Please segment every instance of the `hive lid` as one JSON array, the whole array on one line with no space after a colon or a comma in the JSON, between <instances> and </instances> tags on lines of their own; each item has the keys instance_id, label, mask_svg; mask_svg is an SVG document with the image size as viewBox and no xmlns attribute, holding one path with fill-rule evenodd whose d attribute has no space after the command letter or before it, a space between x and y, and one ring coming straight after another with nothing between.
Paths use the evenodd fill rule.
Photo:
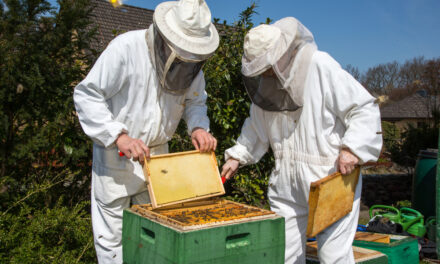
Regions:
<instances>
[{"instance_id":1,"label":"hive lid","mask_svg":"<svg viewBox=\"0 0 440 264\"><path fill-rule=\"evenodd\" d=\"M146 181L147 182L152 206L154 208L216 196L224 195L225 191L221 180L216 158L214 152L208 153L201 153L198 151L189 151L187 152L181 152L152 156L150 160L145 163L143 168Z\"/></svg>"}]
</instances>

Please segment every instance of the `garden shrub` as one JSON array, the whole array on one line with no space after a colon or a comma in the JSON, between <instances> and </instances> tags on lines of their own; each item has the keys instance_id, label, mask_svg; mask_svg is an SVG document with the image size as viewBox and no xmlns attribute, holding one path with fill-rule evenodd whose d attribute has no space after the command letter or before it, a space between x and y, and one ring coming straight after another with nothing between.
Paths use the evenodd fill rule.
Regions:
<instances>
[{"instance_id":1,"label":"garden shrub","mask_svg":"<svg viewBox=\"0 0 440 264\"><path fill-rule=\"evenodd\" d=\"M204 66L203 70L206 82L208 113L211 131L218 141L218 146L216 152L220 167L224 162L224 151L233 146L241 131L241 127L248 116L251 102L243 85L241 70L241 60L243 52L243 43L245 34L254 26L252 19L256 7L254 3L240 14L240 19L232 25L228 25L225 20L222 25L216 20L220 34L220 45L215 53ZM240 168L236 176L225 184L228 199L268 208L267 197L267 183L274 162L272 153L267 153L258 164ZM194 149L187 134L185 125L181 122L175 135L170 143L170 152Z\"/></svg>"}]
</instances>

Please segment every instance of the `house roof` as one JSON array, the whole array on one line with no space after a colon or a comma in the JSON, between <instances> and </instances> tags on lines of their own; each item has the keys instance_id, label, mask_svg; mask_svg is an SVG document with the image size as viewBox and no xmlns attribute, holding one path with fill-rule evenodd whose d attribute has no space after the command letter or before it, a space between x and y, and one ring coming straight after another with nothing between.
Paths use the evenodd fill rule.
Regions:
<instances>
[{"instance_id":1,"label":"house roof","mask_svg":"<svg viewBox=\"0 0 440 264\"><path fill-rule=\"evenodd\" d=\"M103 50L113 38L122 33L133 30L148 28L153 22L153 18L154 10L147 9L128 5L124 5L114 8L110 2L106 0L91 0L91 4L93 8L91 15L91 18L97 28L97 40L93 43L91 43L91 47L99 52ZM225 35L225 29L229 27L222 24L215 24L220 36Z\"/></svg>"},{"instance_id":2,"label":"house roof","mask_svg":"<svg viewBox=\"0 0 440 264\"><path fill-rule=\"evenodd\" d=\"M136 7L128 5L124 5L117 8L114 8L109 1L103 0L91 0L93 10L91 14L91 18L94 22L94 24L97 28L97 40L91 47L99 51L103 50L112 39L119 34L132 30L143 29L147 29L152 22L153 24L153 16L154 10Z\"/></svg>"},{"instance_id":3,"label":"house roof","mask_svg":"<svg viewBox=\"0 0 440 264\"><path fill-rule=\"evenodd\" d=\"M382 120L388 120L411 119L415 119L432 118L432 113L431 109L434 101L431 96L423 95L418 93L414 93L414 94L403 99L399 101L391 102L385 105L380 109L381 115Z\"/></svg>"}]
</instances>

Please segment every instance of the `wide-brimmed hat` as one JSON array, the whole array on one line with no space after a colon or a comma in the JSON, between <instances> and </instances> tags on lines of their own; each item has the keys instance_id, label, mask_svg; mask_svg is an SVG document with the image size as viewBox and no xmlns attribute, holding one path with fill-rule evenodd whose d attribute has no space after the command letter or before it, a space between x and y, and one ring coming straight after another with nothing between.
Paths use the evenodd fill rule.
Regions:
<instances>
[{"instance_id":1,"label":"wide-brimmed hat","mask_svg":"<svg viewBox=\"0 0 440 264\"><path fill-rule=\"evenodd\" d=\"M260 74L275 64L286 51L294 40L297 28L297 23L296 19L290 18L284 18L270 25L262 24L251 29L246 35L244 41L244 52L242 60L242 73L246 76L255 76Z\"/></svg>"},{"instance_id":2,"label":"wide-brimmed hat","mask_svg":"<svg viewBox=\"0 0 440 264\"><path fill-rule=\"evenodd\" d=\"M193 54L202 55L209 55L215 52L219 44L219 36L215 27L211 22L211 13L208 6L204 0L182 0L176 1L163 2L156 7L153 18L155 25L164 38L173 45L178 48Z\"/></svg>"}]
</instances>

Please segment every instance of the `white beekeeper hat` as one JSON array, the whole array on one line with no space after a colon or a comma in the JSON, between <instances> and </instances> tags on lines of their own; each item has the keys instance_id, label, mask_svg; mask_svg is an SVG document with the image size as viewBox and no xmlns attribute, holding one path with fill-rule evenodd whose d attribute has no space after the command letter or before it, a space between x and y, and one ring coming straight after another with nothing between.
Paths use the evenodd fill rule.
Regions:
<instances>
[{"instance_id":1,"label":"white beekeeper hat","mask_svg":"<svg viewBox=\"0 0 440 264\"><path fill-rule=\"evenodd\" d=\"M257 77L270 68L272 68L281 83L297 106L303 106L303 97L304 85L313 54L317 49L312 33L296 19L292 17L286 17L275 22L274 24L268 25L263 24L251 29L244 38L244 53L242 59L242 65L241 72L246 77Z\"/></svg>"},{"instance_id":2,"label":"white beekeeper hat","mask_svg":"<svg viewBox=\"0 0 440 264\"><path fill-rule=\"evenodd\" d=\"M211 22L211 13L208 6L204 0L182 0L176 1L163 2L156 7L153 18L155 24L162 35L169 43L178 48L190 53L200 55L209 55L215 52L219 44L219 36L215 27Z\"/></svg>"},{"instance_id":3,"label":"white beekeeper hat","mask_svg":"<svg viewBox=\"0 0 440 264\"><path fill-rule=\"evenodd\" d=\"M290 46L295 38L298 23L296 19L292 18L284 18L270 25L262 24L250 30L245 37L244 42L244 55L242 61L242 73L246 76L255 76L260 74L275 64Z\"/></svg>"},{"instance_id":4,"label":"white beekeeper hat","mask_svg":"<svg viewBox=\"0 0 440 264\"><path fill-rule=\"evenodd\" d=\"M273 24L269 25L263 24L251 29L244 38L244 55L242 59L242 73L246 76L255 76L263 72L278 62L285 52L292 48L300 48L307 44L311 44L316 47L312 33L296 19L292 17L287 17L277 21Z\"/></svg>"}]
</instances>

